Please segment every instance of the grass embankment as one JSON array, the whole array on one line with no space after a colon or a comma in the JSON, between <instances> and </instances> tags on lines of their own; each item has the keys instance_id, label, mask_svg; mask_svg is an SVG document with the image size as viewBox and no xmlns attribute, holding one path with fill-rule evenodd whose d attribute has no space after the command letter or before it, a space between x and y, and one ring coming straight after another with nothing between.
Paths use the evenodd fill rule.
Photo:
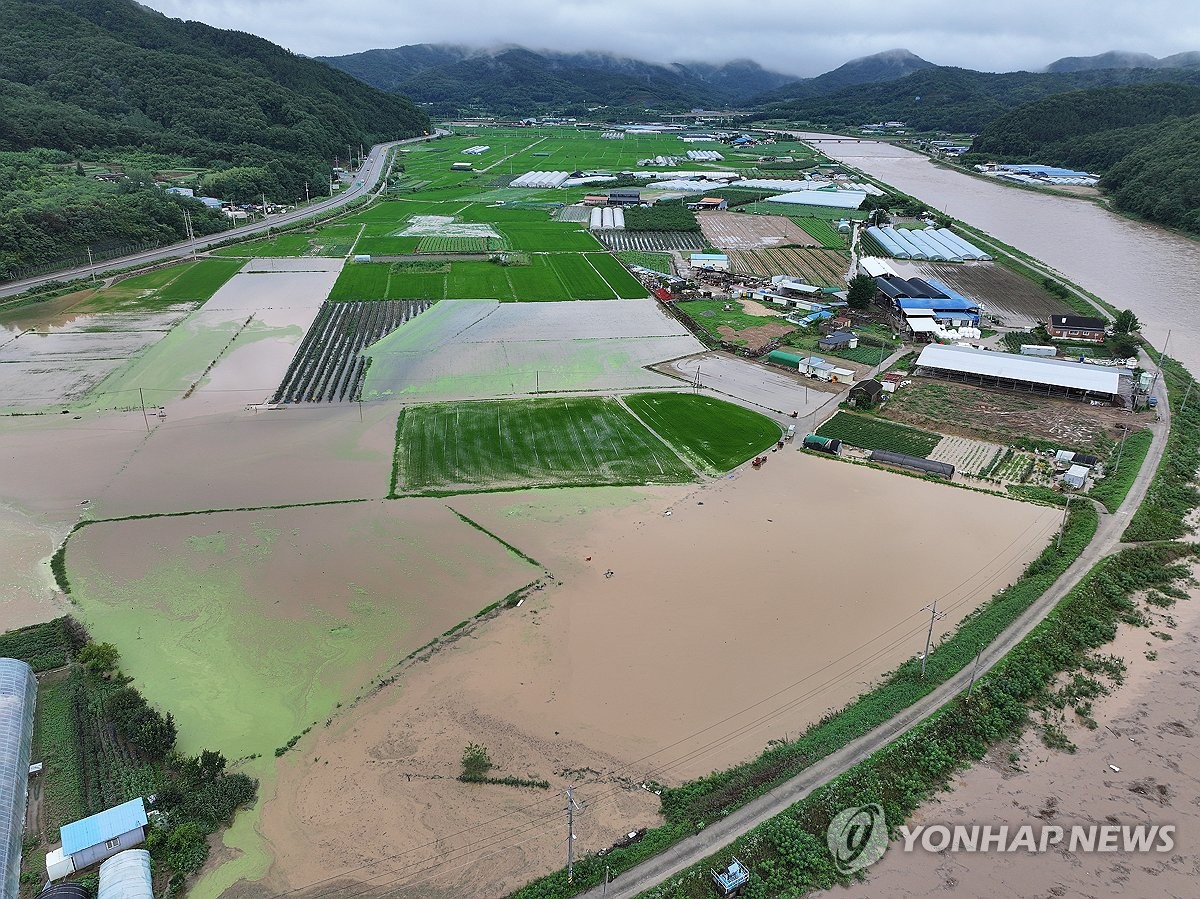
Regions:
<instances>
[{"instance_id":1,"label":"grass embankment","mask_svg":"<svg viewBox=\"0 0 1200 899\"><path fill-rule=\"evenodd\" d=\"M921 679L919 661L911 660L902 665L881 684L841 710L822 719L794 741L774 744L753 761L662 792L662 809L668 823L650 830L638 844L608 852L603 857L587 856L576 863L574 883L569 885L563 870L543 878L514 893L513 899L560 899L602 882L607 868L615 875L631 868L792 777L898 714L972 663L980 647L990 643L1039 598L1085 549L1095 533L1099 517L1092 505L1080 503L1071 508L1060 552L1051 544L1025 570L1021 577L965 619L955 634L940 644L929 656L926 677ZM806 851L805 870L832 869L822 830L814 829L796 843ZM786 814L756 829L750 836L762 840ZM758 864L761 855L749 853L740 840L733 850ZM1022 721L1027 709L1020 704L1004 711ZM833 812L844 806L816 806L825 809L825 826ZM915 774L925 769L906 758L905 763ZM1045 682L1027 678L1023 683L1044 686ZM787 859L781 870L789 871L793 860ZM771 889L761 895L781 895Z\"/></svg>"},{"instance_id":2,"label":"grass embankment","mask_svg":"<svg viewBox=\"0 0 1200 899\"><path fill-rule=\"evenodd\" d=\"M634 394L625 398L626 405L645 423L686 459L711 474L721 474L735 467L776 442L782 434L779 425L761 414L724 401L700 395L673 393Z\"/></svg>"},{"instance_id":3,"label":"grass embankment","mask_svg":"<svg viewBox=\"0 0 1200 899\"><path fill-rule=\"evenodd\" d=\"M878 418L839 411L817 429L816 433L820 436L839 439L850 445L869 450L887 450L924 458L928 456L942 439L941 435L923 431Z\"/></svg>"},{"instance_id":4,"label":"grass embankment","mask_svg":"<svg viewBox=\"0 0 1200 899\"><path fill-rule=\"evenodd\" d=\"M1141 469L1153 441L1153 433L1146 428L1131 434L1126 438L1123 450L1114 453L1110 458L1105 477L1090 491L1089 496L1103 504L1109 513L1115 513L1126 497ZM1115 465L1118 455L1120 459L1119 466Z\"/></svg>"},{"instance_id":5,"label":"grass embankment","mask_svg":"<svg viewBox=\"0 0 1200 899\"><path fill-rule=\"evenodd\" d=\"M1172 409L1171 427L1163 457L1144 501L1135 514L1122 538L1126 542L1176 539L1187 536L1191 532L1184 518L1200 503L1200 492L1194 482L1200 463L1200 391L1191 375L1175 360L1168 358L1162 360L1162 369ZM1188 404L1182 401L1188 395Z\"/></svg>"},{"instance_id":6,"label":"grass embankment","mask_svg":"<svg viewBox=\"0 0 1200 899\"><path fill-rule=\"evenodd\" d=\"M1140 591L1165 588L1190 574L1184 561L1195 556L1195 549L1180 543L1128 549L1098 564L1037 628L976 684L970 701L962 693L939 713L825 786L705 860L644 895L659 899L698 899L712 895L708 869L724 865L731 852L750 867L758 896L794 895L851 881L836 871L823 837L836 811L875 802L882 805L888 822L902 822L949 781L957 770L982 757L991 743L1017 734L1031 721L1031 709L1075 705L1076 714L1085 714L1066 689L1056 693L1051 686L1063 672L1086 671L1076 679L1104 693L1107 688L1094 677L1101 672L1118 681L1123 668L1093 653L1115 637L1118 621L1140 618L1132 597ZM1042 735L1047 743L1071 747L1050 724Z\"/></svg>"}]
</instances>

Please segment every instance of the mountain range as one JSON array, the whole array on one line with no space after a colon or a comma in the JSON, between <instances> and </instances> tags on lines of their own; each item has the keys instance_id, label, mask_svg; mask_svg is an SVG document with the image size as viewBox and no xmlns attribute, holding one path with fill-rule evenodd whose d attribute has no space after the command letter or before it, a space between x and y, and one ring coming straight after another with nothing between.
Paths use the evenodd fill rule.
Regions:
<instances>
[{"instance_id":1,"label":"mountain range","mask_svg":"<svg viewBox=\"0 0 1200 899\"><path fill-rule=\"evenodd\" d=\"M1200 51L1187 51L1160 58L1146 53L1119 51L1109 51L1101 54L1084 57L1065 57L1055 61L1046 67L1046 72L1075 72L1102 69L1119 69L1142 68L1152 69L1175 68L1200 65Z\"/></svg>"},{"instance_id":2,"label":"mountain range","mask_svg":"<svg viewBox=\"0 0 1200 899\"><path fill-rule=\"evenodd\" d=\"M765 68L753 60L736 60L719 64L699 62L659 64L601 52L565 53L510 46L488 50L454 45L419 44L390 49L379 49L338 57L321 57L322 61L382 90L401 93L426 106L435 114L474 112L525 114L549 112L582 115L597 107L636 110L683 111L694 108L746 107L768 99L823 95L851 85L895 79L933 65L906 50L895 50L857 59L815 78L799 79Z\"/></svg>"}]
</instances>

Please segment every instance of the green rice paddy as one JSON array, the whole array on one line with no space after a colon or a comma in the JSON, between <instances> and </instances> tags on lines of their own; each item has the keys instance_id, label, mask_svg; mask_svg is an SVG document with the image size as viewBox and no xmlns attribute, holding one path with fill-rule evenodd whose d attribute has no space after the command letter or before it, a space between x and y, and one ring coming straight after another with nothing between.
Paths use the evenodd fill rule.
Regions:
<instances>
[{"instance_id":1,"label":"green rice paddy","mask_svg":"<svg viewBox=\"0 0 1200 899\"><path fill-rule=\"evenodd\" d=\"M761 414L724 401L705 396L676 393L643 393L625 397L625 405L686 459L711 474L720 474L733 468L777 442L782 432L778 424Z\"/></svg>"},{"instance_id":2,"label":"green rice paddy","mask_svg":"<svg viewBox=\"0 0 1200 899\"><path fill-rule=\"evenodd\" d=\"M680 458L645 428L613 397L573 397L565 398L447 403L418 406L403 411L397 428L396 493L461 492L518 487L623 484L680 483L693 480L693 473Z\"/></svg>"}]
</instances>

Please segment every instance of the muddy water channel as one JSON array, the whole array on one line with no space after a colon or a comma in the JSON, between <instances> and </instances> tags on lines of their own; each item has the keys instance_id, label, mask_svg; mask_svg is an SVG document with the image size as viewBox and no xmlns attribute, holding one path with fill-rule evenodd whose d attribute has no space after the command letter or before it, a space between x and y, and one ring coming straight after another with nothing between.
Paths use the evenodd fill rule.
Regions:
<instances>
[{"instance_id":1,"label":"muddy water channel","mask_svg":"<svg viewBox=\"0 0 1200 899\"><path fill-rule=\"evenodd\" d=\"M1200 280L1200 243L1156 226L1136 222L1113 213L1092 202L1012 187L932 164L928 157L885 143L832 138L828 135L806 135L823 152L882 180L1044 262L1114 306L1134 309L1143 323L1146 336L1159 348L1171 330L1168 353L1184 362L1194 374L1200 373L1200 304L1194 295Z\"/></svg>"}]
</instances>

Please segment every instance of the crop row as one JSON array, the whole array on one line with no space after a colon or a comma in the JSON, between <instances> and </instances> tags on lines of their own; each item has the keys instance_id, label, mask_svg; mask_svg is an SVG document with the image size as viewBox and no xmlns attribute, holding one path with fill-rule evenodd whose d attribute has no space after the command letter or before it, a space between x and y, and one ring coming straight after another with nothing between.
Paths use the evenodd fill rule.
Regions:
<instances>
[{"instance_id":1,"label":"crop row","mask_svg":"<svg viewBox=\"0 0 1200 899\"><path fill-rule=\"evenodd\" d=\"M845 249L847 245L846 237L834 227L829 220L810 217L798 217L793 220L801 229L820 242L823 247L833 249Z\"/></svg>"},{"instance_id":2,"label":"crop row","mask_svg":"<svg viewBox=\"0 0 1200 899\"><path fill-rule=\"evenodd\" d=\"M766 277L782 274L798 278L816 286L842 287L845 283L845 270L849 262L844 253L825 249L793 249L773 248L756 250L730 251L731 268L736 273L760 277Z\"/></svg>"},{"instance_id":3,"label":"crop row","mask_svg":"<svg viewBox=\"0 0 1200 899\"><path fill-rule=\"evenodd\" d=\"M617 253L618 259L627 265L640 267L668 275L673 274L673 269L671 257L668 253L637 251L622 251Z\"/></svg>"},{"instance_id":4,"label":"crop row","mask_svg":"<svg viewBox=\"0 0 1200 899\"><path fill-rule=\"evenodd\" d=\"M470 237L432 236L421 239L416 249L418 253L444 254L449 253L485 253L496 252L511 249L511 243L504 237Z\"/></svg>"},{"instance_id":5,"label":"crop row","mask_svg":"<svg viewBox=\"0 0 1200 899\"><path fill-rule=\"evenodd\" d=\"M886 450L924 458L928 456L941 440L941 436L878 418L856 415L840 411L817 430L817 435L838 439L853 446L869 450Z\"/></svg>"},{"instance_id":6,"label":"crop row","mask_svg":"<svg viewBox=\"0 0 1200 899\"><path fill-rule=\"evenodd\" d=\"M432 305L429 300L408 301L382 300L361 302L327 302L323 304L312 326L304 338L272 399L274 403L329 402L353 401L358 394L367 361L361 351Z\"/></svg>"},{"instance_id":7,"label":"crop row","mask_svg":"<svg viewBox=\"0 0 1200 899\"><path fill-rule=\"evenodd\" d=\"M659 252L672 250L689 251L697 251L703 249L707 244L701 232L676 232L654 231L633 232L629 231L596 232L596 237L611 250L625 251Z\"/></svg>"}]
</instances>

